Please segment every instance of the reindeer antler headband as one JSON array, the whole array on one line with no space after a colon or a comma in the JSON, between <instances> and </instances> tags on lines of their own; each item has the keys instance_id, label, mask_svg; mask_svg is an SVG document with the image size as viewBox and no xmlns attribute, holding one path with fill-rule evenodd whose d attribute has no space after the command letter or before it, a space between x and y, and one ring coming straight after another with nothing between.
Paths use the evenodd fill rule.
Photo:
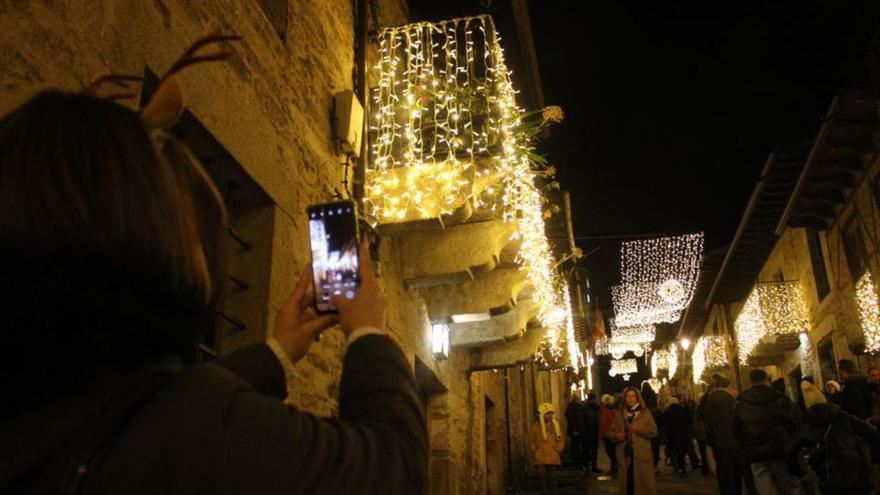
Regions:
<instances>
[{"instance_id":1,"label":"reindeer antler headband","mask_svg":"<svg viewBox=\"0 0 880 495\"><path fill-rule=\"evenodd\" d=\"M139 111L145 126L149 129L157 130L166 128L178 120L184 111L184 104L182 92L176 76L181 70L196 63L227 60L233 53L222 50L202 55L197 54L201 49L209 45L231 41L238 41L242 37L235 35L214 35L201 38L191 45L161 78L159 86L145 106ZM132 87L132 83L143 81L142 76L110 74L98 78L82 90L83 94L98 97L98 93L102 86L109 84L121 90L100 97L112 100L120 100L134 98L136 94Z\"/></svg>"}]
</instances>

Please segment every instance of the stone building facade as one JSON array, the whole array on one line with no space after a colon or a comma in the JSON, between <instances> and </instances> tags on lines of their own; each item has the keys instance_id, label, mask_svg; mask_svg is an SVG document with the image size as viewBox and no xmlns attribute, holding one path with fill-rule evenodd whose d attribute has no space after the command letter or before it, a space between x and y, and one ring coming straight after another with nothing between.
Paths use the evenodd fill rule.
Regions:
<instances>
[{"instance_id":1,"label":"stone building facade","mask_svg":"<svg viewBox=\"0 0 880 495\"><path fill-rule=\"evenodd\" d=\"M110 73L146 76L143 91L195 40L209 34L239 34L244 41L228 46L236 55L227 63L203 64L180 74L188 112L170 132L188 144L203 162L225 196L229 208L235 249L229 294L222 308L217 333L205 341L204 352L222 354L266 337L278 308L293 288L309 257L306 206L329 201L341 190L348 171L334 144L330 120L335 92L356 89L356 2L337 0L213 0L207 3L177 0L59 2L3 2L0 7L0 114L5 114L38 91L53 88L78 91L98 76ZM416 289L406 282L416 275L427 276L485 265L486 269L473 275L472 285L497 288L494 282L514 273L494 270L505 257L504 226L496 222L490 225L464 224L439 232L419 234L407 231L383 234L376 262L387 297L387 327L410 358L424 391L431 447L432 494L500 493L523 480L529 468L526 435L538 403L553 400L562 411L567 401L564 373L538 368L532 360L539 334L527 324L535 316L511 311L506 320L493 320L501 340L454 345L448 360L436 361L430 350L431 300L455 300L456 294L444 294L442 285ZM341 332L330 330L313 346L310 355L299 363L288 402L320 416L334 416L345 341ZM406 23L410 16L406 0L371 1L369 29ZM515 301L519 291L514 280L489 295ZM449 240L468 229L467 246ZM369 48L367 68L375 64L376 47ZM461 301L474 293L464 289L458 294ZM414 275L420 265L429 272Z\"/></svg>"},{"instance_id":2,"label":"stone building facade","mask_svg":"<svg viewBox=\"0 0 880 495\"><path fill-rule=\"evenodd\" d=\"M741 388L749 386L743 378L751 367L762 367L772 377L785 379L787 391L792 398L798 398L800 377L813 376L818 383L838 378L836 362L844 358L854 360L863 371L880 363L875 353L866 352L864 331L860 321L856 290L857 281L865 272L878 273L878 231L880 219L880 141L876 137L880 124L880 97L872 90L843 90L834 99L817 137L809 142L775 151L770 157L721 270L708 274L715 279L713 294L703 301L706 317L698 322L696 333L728 335L736 343L735 322L748 296L759 282L790 281L800 283L807 319L804 332L765 337L748 359L746 367L733 366L721 371L730 374ZM736 346L731 344L730 356L738 357Z\"/></svg>"}]
</instances>

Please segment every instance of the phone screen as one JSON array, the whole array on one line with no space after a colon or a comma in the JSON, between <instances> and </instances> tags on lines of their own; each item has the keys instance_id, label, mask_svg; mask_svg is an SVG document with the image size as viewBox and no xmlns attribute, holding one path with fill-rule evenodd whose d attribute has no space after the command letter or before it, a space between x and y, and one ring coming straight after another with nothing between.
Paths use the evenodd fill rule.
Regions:
<instances>
[{"instance_id":1,"label":"phone screen","mask_svg":"<svg viewBox=\"0 0 880 495\"><path fill-rule=\"evenodd\" d=\"M359 265L357 239L357 226L355 210L351 201L310 206L308 210L310 237L315 294L315 306L317 311L322 313L337 311L329 301L335 295L342 295L350 299L354 297L359 287Z\"/></svg>"}]
</instances>

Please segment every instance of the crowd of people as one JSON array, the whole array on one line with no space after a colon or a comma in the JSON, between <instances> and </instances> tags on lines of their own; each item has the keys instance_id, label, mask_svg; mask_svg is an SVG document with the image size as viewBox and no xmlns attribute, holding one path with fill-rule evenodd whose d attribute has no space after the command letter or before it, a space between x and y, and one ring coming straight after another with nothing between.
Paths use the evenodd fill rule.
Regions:
<instances>
[{"instance_id":1,"label":"crowd of people","mask_svg":"<svg viewBox=\"0 0 880 495\"><path fill-rule=\"evenodd\" d=\"M621 495L650 495L656 493L656 475L661 460L670 466L677 477L699 471L704 477L714 474L720 494L727 495L823 494L868 495L880 487L880 432L880 369L872 368L864 376L851 360L843 359L838 362L838 380L827 380L824 390L810 377L802 378L797 397L788 397L784 381L772 381L763 369L752 369L741 395L736 392L730 380L719 374L714 374L707 390L692 401L684 395L669 396L660 401L648 382L644 382L641 389L627 388L621 397L603 395L599 405L591 392L585 402L573 397L565 412L573 465L579 469L600 472L596 461L599 445L603 446L612 468L606 473L618 477Z\"/></svg>"}]
</instances>

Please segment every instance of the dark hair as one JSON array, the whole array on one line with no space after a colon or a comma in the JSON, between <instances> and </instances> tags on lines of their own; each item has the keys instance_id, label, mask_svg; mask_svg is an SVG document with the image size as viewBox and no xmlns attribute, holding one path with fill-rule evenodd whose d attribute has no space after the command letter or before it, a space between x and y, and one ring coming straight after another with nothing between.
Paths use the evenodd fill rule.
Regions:
<instances>
[{"instance_id":1,"label":"dark hair","mask_svg":"<svg viewBox=\"0 0 880 495\"><path fill-rule=\"evenodd\" d=\"M765 382L768 380L768 375L763 369L757 368L750 371L749 375L749 379L751 384L757 384Z\"/></svg>"},{"instance_id":2,"label":"dark hair","mask_svg":"<svg viewBox=\"0 0 880 495\"><path fill-rule=\"evenodd\" d=\"M813 376L805 376L802 378L802 382L807 382L811 384L811 385L815 385L815 380Z\"/></svg>"},{"instance_id":3,"label":"dark hair","mask_svg":"<svg viewBox=\"0 0 880 495\"><path fill-rule=\"evenodd\" d=\"M720 388L726 388L730 386L731 381L722 375L715 373L712 377L712 381L714 386Z\"/></svg>"},{"instance_id":4,"label":"dark hair","mask_svg":"<svg viewBox=\"0 0 880 495\"><path fill-rule=\"evenodd\" d=\"M838 362L838 368L843 370L848 373L857 373L858 369L853 361L848 359L840 359Z\"/></svg>"},{"instance_id":5,"label":"dark hair","mask_svg":"<svg viewBox=\"0 0 880 495\"><path fill-rule=\"evenodd\" d=\"M588 400L595 400L596 398L596 394L593 392L589 392L587 398L588 396Z\"/></svg>"},{"instance_id":6,"label":"dark hair","mask_svg":"<svg viewBox=\"0 0 880 495\"><path fill-rule=\"evenodd\" d=\"M4 344L3 367L23 376L48 366L72 379L106 367L134 367L169 354L184 354L192 351L196 335L208 320L209 310L224 294L228 265L226 242L226 214L218 193L202 168L181 145L167 138L160 149L135 112L113 102L78 94L50 91L39 94L0 120L0 273L10 292L0 305L14 334L14 345ZM4 381L17 381L8 372Z\"/></svg>"}]
</instances>

